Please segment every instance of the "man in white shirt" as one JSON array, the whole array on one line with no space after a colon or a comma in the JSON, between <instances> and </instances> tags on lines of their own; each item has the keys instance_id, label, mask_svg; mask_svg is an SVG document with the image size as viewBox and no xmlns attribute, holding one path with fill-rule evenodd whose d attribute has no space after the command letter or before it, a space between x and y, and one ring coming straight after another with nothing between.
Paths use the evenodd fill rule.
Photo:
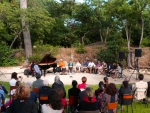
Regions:
<instances>
[{"instance_id":1,"label":"man in white shirt","mask_svg":"<svg viewBox=\"0 0 150 113\"><path fill-rule=\"evenodd\" d=\"M76 73L80 72L81 70L81 63L78 61L75 66L76 66Z\"/></svg>"},{"instance_id":2,"label":"man in white shirt","mask_svg":"<svg viewBox=\"0 0 150 113\"><path fill-rule=\"evenodd\" d=\"M145 99L146 97L147 90L148 86L147 82L145 82L143 81L144 77L144 75L143 74L139 74L138 78L139 80L139 82L136 82L134 86L133 87L133 91L135 91L134 95L137 100Z\"/></svg>"},{"instance_id":3,"label":"man in white shirt","mask_svg":"<svg viewBox=\"0 0 150 113\"><path fill-rule=\"evenodd\" d=\"M90 72L91 75L94 68L96 65L95 66L94 62L90 61L88 64L88 68Z\"/></svg>"}]
</instances>

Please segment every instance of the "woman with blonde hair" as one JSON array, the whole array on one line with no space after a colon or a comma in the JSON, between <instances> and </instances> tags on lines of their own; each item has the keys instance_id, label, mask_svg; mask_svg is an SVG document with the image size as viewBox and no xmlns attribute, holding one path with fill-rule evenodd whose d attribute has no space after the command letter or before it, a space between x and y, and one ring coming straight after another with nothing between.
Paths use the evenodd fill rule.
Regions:
<instances>
[{"instance_id":1,"label":"woman with blonde hair","mask_svg":"<svg viewBox=\"0 0 150 113\"><path fill-rule=\"evenodd\" d=\"M78 108L77 109L79 112L84 111L92 111L94 113L99 113L98 107L98 103L95 97L94 96L92 89L88 87L88 88L85 89L86 97L84 97L83 101L80 102Z\"/></svg>"},{"instance_id":2,"label":"woman with blonde hair","mask_svg":"<svg viewBox=\"0 0 150 113\"><path fill-rule=\"evenodd\" d=\"M26 85L23 85L19 86L16 90L16 95L15 93L16 98L12 103L8 109L8 112L6 113L37 113L37 109L36 105L32 100L28 99L30 96L30 90L28 86Z\"/></svg>"}]
</instances>

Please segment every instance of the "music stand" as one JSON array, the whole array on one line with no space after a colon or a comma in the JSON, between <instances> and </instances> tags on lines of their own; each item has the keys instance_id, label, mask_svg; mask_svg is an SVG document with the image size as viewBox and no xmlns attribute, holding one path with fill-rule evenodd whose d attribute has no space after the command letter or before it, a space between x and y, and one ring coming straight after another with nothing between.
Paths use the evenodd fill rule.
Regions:
<instances>
[{"instance_id":1,"label":"music stand","mask_svg":"<svg viewBox=\"0 0 150 113\"><path fill-rule=\"evenodd\" d=\"M4 76L6 79L6 75L5 77L4 73L2 73L0 70L0 76L1 76L4 75ZM2 55L1 51L0 54L0 60L2 56Z\"/></svg>"},{"instance_id":2,"label":"music stand","mask_svg":"<svg viewBox=\"0 0 150 113\"><path fill-rule=\"evenodd\" d=\"M136 71L137 73L136 74L136 78L134 79L138 80L139 71L138 62L139 58L137 58L135 62L137 62L135 64L135 68L131 75L130 74L129 80L132 76L133 77L134 72Z\"/></svg>"}]
</instances>

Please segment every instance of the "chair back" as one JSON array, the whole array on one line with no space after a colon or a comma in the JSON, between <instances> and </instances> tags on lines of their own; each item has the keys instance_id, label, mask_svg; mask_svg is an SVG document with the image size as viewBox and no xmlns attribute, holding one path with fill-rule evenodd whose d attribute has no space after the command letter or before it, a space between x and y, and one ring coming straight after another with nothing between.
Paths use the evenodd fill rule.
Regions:
<instances>
[{"instance_id":1,"label":"chair back","mask_svg":"<svg viewBox=\"0 0 150 113\"><path fill-rule=\"evenodd\" d=\"M131 94L124 94L123 97L123 105L131 105L133 101L133 95Z\"/></svg>"},{"instance_id":2,"label":"chair back","mask_svg":"<svg viewBox=\"0 0 150 113\"><path fill-rule=\"evenodd\" d=\"M39 92L39 88L35 87L33 90L34 92L38 94Z\"/></svg>"},{"instance_id":3,"label":"chair back","mask_svg":"<svg viewBox=\"0 0 150 113\"><path fill-rule=\"evenodd\" d=\"M137 88L134 95L135 99L140 100L146 98L147 90L146 88Z\"/></svg>"},{"instance_id":4,"label":"chair back","mask_svg":"<svg viewBox=\"0 0 150 113\"><path fill-rule=\"evenodd\" d=\"M74 106L78 105L78 96L70 96L69 99L69 104L70 106Z\"/></svg>"},{"instance_id":5,"label":"chair back","mask_svg":"<svg viewBox=\"0 0 150 113\"><path fill-rule=\"evenodd\" d=\"M39 99L43 101L47 101L48 99L48 95L40 95Z\"/></svg>"},{"instance_id":6,"label":"chair back","mask_svg":"<svg viewBox=\"0 0 150 113\"><path fill-rule=\"evenodd\" d=\"M117 108L118 103L116 102L112 103L108 103L107 108L108 110L112 110Z\"/></svg>"},{"instance_id":7,"label":"chair back","mask_svg":"<svg viewBox=\"0 0 150 113\"><path fill-rule=\"evenodd\" d=\"M99 113L99 110L95 110L97 111L80 111L77 113Z\"/></svg>"},{"instance_id":8,"label":"chair back","mask_svg":"<svg viewBox=\"0 0 150 113\"><path fill-rule=\"evenodd\" d=\"M16 86L10 86L10 90L16 89Z\"/></svg>"}]
</instances>

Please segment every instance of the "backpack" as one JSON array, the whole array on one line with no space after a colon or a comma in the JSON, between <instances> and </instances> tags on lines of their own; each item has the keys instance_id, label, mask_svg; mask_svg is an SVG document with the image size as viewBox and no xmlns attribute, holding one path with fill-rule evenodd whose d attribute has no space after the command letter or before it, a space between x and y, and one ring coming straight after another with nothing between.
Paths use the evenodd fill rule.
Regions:
<instances>
[{"instance_id":1,"label":"backpack","mask_svg":"<svg viewBox=\"0 0 150 113\"><path fill-rule=\"evenodd\" d=\"M98 103L98 107L100 112L104 112L105 100L105 98L104 93L99 93L97 97Z\"/></svg>"}]
</instances>

